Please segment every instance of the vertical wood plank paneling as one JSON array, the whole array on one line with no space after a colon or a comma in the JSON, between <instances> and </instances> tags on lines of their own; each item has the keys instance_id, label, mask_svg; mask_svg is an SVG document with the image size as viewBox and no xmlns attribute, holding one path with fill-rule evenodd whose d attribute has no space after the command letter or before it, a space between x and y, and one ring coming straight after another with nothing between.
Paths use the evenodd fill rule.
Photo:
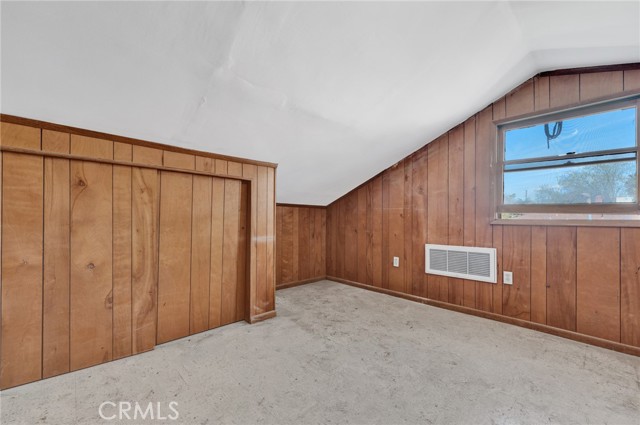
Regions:
<instances>
[{"instance_id":1,"label":"vertical wood plank paneling","mask_svg":"<svg viewBox=\"0 0 640 425\"><path fill-rule=\"evenodd\" d=\"M240 190L237 215L238 217L238 226L237 230L238 238L237 246L234 248L237 252L237 260L235 266L237 271L236 284L236 290L235 321L239 321L245 319L250 320L250 314L246 316L247 311L246 306L249 300L247 288L247 261L248 233L247 218L249 202L249 183L244 182L240 182ZM273 263L269 261L269 236L265 235L263 237L267 240L266 277L266 297L262 300L265 310L269 311L271 302L270 291L271 284L269 274L273 272L272 265ZM268 210L271 207L267 206L267 216L269 220Z\"/></svg>"},{"instance_id":2,"label":"vertical wood plank paneling","mask_svg":"<svg viewBox=\"0 0 640 425\"><path fill-rule=\"evenodd\" d=\"M404 160L404 200L403 223L404 227L403 231L404 247L403 255L401 260L401 264L403 271L404 280L402 292L409 294L412 293L412 272L413 268L412 255L412 228L413 216L412 180L413 176L412 171L412 155Z\"/></svg>"},{"instance_id":3,"label":"vertical wood plank paneling","mask_svg":"<svg viewBox=\"0 0 640 425\"><path fill-rule=\"evenodd\" d=\"M69 179L70 169L69 160L54 158L44 158L44 242L43 297L42 374L45 378L68 372L70 359L69 346L69 333L70 329L69 316L69 268L70 256L69 237L70 233L69 218L70 199L69 194L70 186ZM42 136L42 150L48 152L68 154L70 147L70 138L68 134L44 130Z\"/></svg>"},{"instance_id":4,"label":"vertical wood plank paneling","mask_svg":"<svg viewBox=\"0 0 640 425\"><path fill-rule=\"evenodd\" d=\"M640 229L623 228L621 231L621 342L630 345L640 347Z\"/></svg>"},{"instance_id":5,"label":"vertical wood plank paneling","mask_svg":"<svg viewBox=\"0 0 640 425\"><path fill-rule=\"evenodd\" d=\"M209 303L209 330L221 326L222 322L222 294L224 229L225 193L225 180L220 178L212 178L212 188L211 205L212 217L211 221L210 276Z\"/></svg>"},{"instance_id":6,"label":"vertical wood plank paneling","mask_svg":"<svg viewBox=\"0 0 640 425\"><path fill-rule=\"evenodd\" d=\"M227 175L228 173L228 164L227 160L215 159L215 173L218 174L223 175Z\"/></svg>"},{"instance_id":7,"label":"vertical wood plank paneling","mask_svg":"<svg viewBox=\"0 0 640 425\"><path fill-rule=\"evenodd\" d=\"M317 237L320 238L320 245L321 249L316 251L316 276L319 277L326 276L326 260L325 256L326 250L326 216L327 214L326 209L316 209L316 219L315 228L317 233L318 233Z\"/></svg>"},{"instance_id":8,"label":"vertical wood plank paneling","mask_svg":"<svg viewBox=\"0 0 640 425\"><path fill-rule=\"evenodd\" d=\"M464 123L464 183L464 224L463 228L464 246L475 246L476 202L476 192L475 169L476 154L475 149L475 130L476 126L475 119L475 115ZM472 280L464 280L463 305L472 308L476 308L476 282Z\"/></svg>"},{"instance_id":9,"label":"vertical wood plank paneling","mask_svg":"<svg viewBox=\"0 0 640 425\"><path fill-rule=\"evenodd\" d=\"M404 163L400 162L389 171L388 197L388 245L389 247L387 260L388 268L388 289L400 292L404 291L404 270L405 266L404 261L404 224L403 220L404 206ZM393 267L393 257L400 257L400 267Z\"/></svg>"},{"instance_id":10,"label":"vertical wood plank paneling","mask_svg":"<svg viewBox=\"0 0 640 425\"><path fill-rule=\"evenodd\" d=\"M427 284L428 277L425 273L425 245L429 239L427 234L428 224L428 149L423 148L412 157L412 170L413 176L412 180L413 192L412 196L413 200L412 233L413 250L412 254L413 268L412 294L417 296L428 297Z\"/></svg>"},{"instance_id":11,"label":"vertical wood plank paneling","mask_svg":"<svg viewBox=\"0 0 640 425\"><path fill-rule=\"evenodd\" d=\"M546 324L547 292L547 239L547 228L543 226L532 226L531 229L531 293L531 321L539 323Z\"/></svg>"},{"instance_id":12,"label":"vertical wood plank paneling","mask_svg":"<svg viewBox=\"0 0 640 425\"><path fill-rule=\"evenodd\" d=\"M549 77L534 77L534 93L535 91L534 109L537 111L547 109L549 108Z\"/></svg>"},{"instance_id":13,"label":"vertical wood plank paneling","mask_svg":"<svg viewBox=\"0 0 640 425\"><path fill-rule=\"evenodd\" d=\"M493 235L490 223L491 218L491 172L490 167L492 154L494 147L491 139L492 129L492 108L488 107L476 115L476 160L475 164L476 180L476 232L475 237L476 246L483 247L491 247L493 244ZM476 285L476 308L486 311L492 311L492 285L487 283L479 282Z\"/></svg>"},{"instance_id":14,"label":"vertical wood plank paneling","mask_svg":"<svg viewBox=\"0 0 640 425\"><path fill-rule=\"evenodd\" d=\"M258 233L257 225L258 203L258 184L257 180L258 166L250 164L243 164L243 177L251 179L250 186L250 219L248 223L250 228L249 241L249 247L248 254L250 259L249 270L249 301L251 308L250 315L256 315L258 310L257 301L258 297L256 289L257 281L257 247Z\"/></svg>"},{"instance_id":15,"label":"vertical wood plank paneling","mask_svg":"<svg viewBox=\"0 0 640 425\"><path fill-rule=\"evenodd\" d=\"M113 358L118 359L132 354L132 280L132 171L131 167L121 166L113 166L113 173ZM114 160L131 162L132 156L131 145L126 145L119 143L114 143Z\"/></svg>"},{"instance_id":16,"label":"vertical wood plank paneling","mask_svg":"<svg viewBox=\"0 0 640 425\"><path fill-rule=\"evenodd\" d=\"M576 329L576 227L548 227L547 232L547 258L546 262L547 270L547 325L573 331Z\"/></svg>"},{"instance_id":17,"label":"vertical wood plank paneling","mask_svg":"<svg viewBox=\"0 0 640 425\"><path fill-rule=\"evenodd\" d=\"M372 270L373 274L372 279L372 284L377 287L383 287L383 263L384 265L383 254L383 192L382 177L378 176L371 181L372 189L371 193L372 205L372 226L371 235L372 257Z\"/></svg>"},{"instance_id":18,"label":"vertical wood plank paneling","mask_svg":"<svg viewBox=\"0 0 640 425\"><path fill-rule=\"evenodd\" d=\"M275 265L274 261L275 253L275 200L276 192L275 169L267 166L267 203L266 207L267 217L267 224L265 237L267 241L267 248L266 261L267 265L266 278L266 311L270 311L275 310L275 290L276 286L275 277ZM242 213L246 214L246 209L244 205L241 208ZM246 286L242 284L242 291L245 291ZM243 203L247 201L243 194ZM243 253L243 262L246 256ZM243 191L248 189L243 186ZM242 234L246 237L246 234Z\"/></svg>"},{"instance_id":19,"label":"vertical wood plank paneling","mask_svg":"<svg viewBox=\"0 0 640 425\"><path fill-rule=\"evenodd\" d=\"M535 97L534 92L534 84L533 79L529 80L507 95L505 99L506 103L506 117L512 117L528 113L534 110Z\"/></svg>"},{"instance_id":20,"label":"vertical wood plank paneling","mask_svg":"<svg viewBox=\"0 0 640 425\"><path fill-rule=\"evenodd\" d=\"M346 249L345 244L345 237L347 229L345 219L345 201L343 197L337 202L336 211L337 220L336 229L336 276L338 277L345 278L345 253Z\"/></svg>"},{"instance_id":21,"label":"vertical wood plank paneling","mask_svg":"<svg viewBox=\"0 0 640 425\"><path fill-rule=\"evenodd\" d=\"M367 244L368 240L367 227L367 203L368 185L364 185L356 190L357 196L357 260L357 281L361 283L367 283Z\"/></svg>"},{"instance_id":22,"label":"vertical wood plank paneling","mask_svg":"<svg viewBox=\"0 0 640 425\"><path fill-rule=\"evenodd\" d=\"M267 287L267 242L266 238L267 226L267 200L268 181L267 168L262 166L257 168L257 178L256 182L258 190L257 197L257 233L256 258L257 264L256 287L257 299L260 300L255 307L257 308L256 315L268 311L268 306L266 301ZM225 189L233 191L232 195L239 199L241 188L234 185L228 182ZM235 204L240 200L234 200L230 210L225 209L225 221L226 223L227 214L231 214L233 210L241 207ZM227 227L225 222L225 238L230 231ZM237 238L237 228L238 224L233 224L236 233L235 238ZM225 207L230 198L225 196ZM228 242L225 239L225 248ZM238 244L237 240L235 240L234 244ZM237 189L238 193L234 194Z\"/></svg>"},{"instance_id":23,"label":"vertical wood plank paneling","mask_svg":"<svg viewBox=\"0 0 640 425\"><path fill-rule=\"evenodd\" d=\"M492 292L491 311L498 314L502 314L503 298L503 257L502 259L503 251L502 247L503 241L503 226L493 226L493 244L496 251L496 269L497 275L496 284L492 286Z\"/></svg>"},{"instance_id":24,"label":"vertical wood plank paneling","mask_svg":"<svg viewBox=\"0 0 640 425\"><path fill-rule=\"evenodd\" d=\"M236 312L238 285L238 269L236 266L239 261L239 236L241 200L241 182L234 180L225 180L224 205L224 231L223 248L222 252L223 256L221 310L221 325L232 323L236 321ZM263 274L267 271L263 256L262 265L259 260L258 275ZM264 285L260 288L264 291Z\"/></svg>"},{"instance_id":25,"label":"vertical wood plank paneling","mask_svg":"<svg viewBox=\"0 0 640 425\"><path fill-rule=\"evenodd\" d=\"M282 278L283 262L283 251L282 249L285 236L283 230L283 210L287 207L282 207L278 206L276 209L276 284L279 285L285 283Z\"/></svg>"},{"instance_id":26,"label":"vertical wood plank paneling","mask_svg":"<svg viewBox=\"0 0 640 425\"><path fill-rule=\"evenodd\" d=\"M298 211L298 225L296 233L298 240L298 255L297 259L298 267L298 280L305 280L311 277L310 269L311 265L310 260L310 212L308 208L300 208Z\"/></svg>"},{"instance_id":27,"label":"vertical wood plank paneling","mask_svg":"<svg viewBox=\"0 0 640 425\"><path fill-rule=\"evenodd\" d=\"M113 167L109 165L78 161L71 161L71 218L70 310L70 369L75 370L112 360L113 326L112 297L113 282L112 277L113 222L112 207ZM76 150L84 155L107 156L112 150L112 144L108 147L101 141L95 144L89 139L78 140L71 136L71 150L74 151L74 140Z\"/></svg>"},{"instance_id":28,"label":"vertical wood plank paneling","mask_svg":"<svg viewBox=\"0 0 640 425\"><path fill-rule=\"evenodd\" d=\"M175 152L165 150L163 156L163 165L166 167L176 168L188 170L195 170L195 157L194 155Z\"/></svg>"},{"instance_id":29,"label":"vertical wood plank paneling","mask_svg":"<svg viewBox=\"0 0 640 425\"><path fill-rule=\"evenodd\" d=\"M580 96L580 75L564 75L562 76L553 76L549 77L549 106L552 108L564 106L579 102Z\"/></svg>"},{"instance_id":30,"label":"vertical wood plank paneling","mask_svg":"<svg viewBox=\"0 0 640 425\"><path fill-rule=\"evenodd\" d=\"M610 72L587 73L580 75L580 100L585 101L622 92L624 90L623 79L623 71L614 71Z\"/></svg>"},{"instance_id":31,"label":"vertical wood plank paneling","mask_svg":"<svg viewBox=\"0 0 640 425\"><path fill-rule=\"evenodd\" d=\"M0 387L5 388L37 380L42 377L42 327L43 205L43 161L41 157L16 154L5 152L2 157L3 164L2 169L2 286L1 290L2 310L2 344L0 350ZM3 125L3 144L5 141L5 125Z\"/></svg>"},{"instance_id":32,"label":"vertical wood plank paneling","mask_svg":"<svg viewBox=\"0 0 640 425\"><path fill-rule=\"evenodd\" d=\"M390 209L390 184L391 168L384 171L382 175L382 235L381 242L382 256L381 260L382 274L382 287L388 290L389 284L389 270L392 261L389 244L390 243L389 232L390 225L389 221Z\"/></svg>"},{"instance_id":33,"label":"vertical wood plank paneling","mask_svg":"<svg viewBox=\"0 0 640 425\"><path fill-rule=\"evenodd\" d=\"M101 159L113 159L113 142L107 140L87 137L83 136L71 135L70 153L73 155Z\"/></svg>"},{"instance_id":34,"label":"vertical wood plank paneling","mask_svg":"<svg viewBox=\"0 0 640 425\"><path fill-rule=\"evenodd\" d=\"M188 174L162 171L161 177L159 247L158 304L158 317L157 342L162 343L189 335L190 314L189 310L190 302L191 266L192 193L193 187L192 176Z\"/></svg>"},{"instance_id":35,"label":"vertical wood plank paneling","mask_svg":"<svg viewBox=\"0 0 640 425\"><path fill-rule=\"evenodd\" d=\"M156 170L133 167L132 172L132 352L136 354L153 349L156 342L157 314L158 250L159 196L159 176Z\"/></svg>"},{"instance_id":36,"label":"vertical wood plank paneling","mask_svg":"<svg viewBox=\"0 0 640 425\"><path fill-rule=\"evenodd\" d=\"M297 232L294 231L293 226L293 208L289 207L279 207L282 211L282 233L281 238L278 243L281 247L282 253L282 282L287 283L294 282L292 263L297 260L293 256L293 238L297 236Z\"/></svg>"},{"instance_id":37,"label":"vertical wood plank paneling","mask_svg":"<svg viewBox=\"0 0 640 425\"><path fill-rule=\"evenodd\" d=\"M336 226L334 222L335 218L334 214L335 208L335 203L328 206L327 207L326 224L327 228L326 235L327 240L326 243L326 272L328 276L336 276L335 261L335 257L336 249L335 251L336 239ZM283 230L285 225L283 221ZM283 243L283 250L285 245Z\"/></svg>"},{"instance_id":38,"label":"vertical wood plank paneling","mask_svg":"<svg viewBox=\"0 0 640 425\"><path fill-rule=\"evenodd\" d=\"M577 332L619 342L620 336L620 230L616 228L577 228L577 235ZM598 247L597 252L593 247Z\"/></svg>"},{"instance_id":39,"label":"vertical wood plank paneling","mask_svg":"<svg viewBox=\"0 0 640 425\"><path fill-rule=\"evenodd\" d=\"M461 125L449 132L448 161L448 226L448 245L464 246L464 127ZM462 279L450 278L449 281L448 302L459 305L463 305L464 297L464 284Z\"/></svg>"},{"instance_id":40,"label":"vertical wood plank paneling","mask_svg":"<svg viewBox=\"0 0 640 425\"><path fill-rule=\"evenodd\" d=\"M194 175L193 180L193 201L191 247L191 279L190 322L190 334L204 331L209 329L209 316L211 248L212 198L212 177Z\"/></svg>"},{"instance_id":41,"label":"vertical wood plank paneling","mask_svg":"<svg viewBox=\"0 0 640 425\"><path fill-rule=\"evenodd\" d=\"M438 244L448 244L448 143L448 137L445 135L428 145L428 195L429 203L428 226L428 233L429 243ZM436 275L428 275L428 292L429 298L446 302L448 301L448 278Z\"/></svg>"},{"instance_id":42,"label":"vertical wood plank paneling","mask_svg":"<svg viewBox=\"0 0 640 425\"><path fill-rule=\"evenodd\" d=\"M239 177L242 176L242 164L238 162L232 161L228 161L228 167L227 174L230 176L235 176Z\"/></svg>"},{"instance_id":43,"label":"vertical wood plank paneling","mask_svg":"<svg viewBox=\"0 0 640 425\"><path fill-rule=\"evenodd\" d=\"M142 146L132 146L132 159L133 163L149 165L162 166L163 164L163 151L159 149L150 148Z\"/></svg>"},{"instance_id":44,"label":"vertical wood plank paneling","mask_svg":"<svg viewBox=\"0 0 640 425\"><path fill-rule=\"evenodd\" d=\"M623 82L624 90L627 91L637 90L640 89L640 68L635 70L628 70L624 71Z\"/></svg>"},{"instance_id":45,"label":"vertical wood plank paneling","mask_svg":"<svg viewBox=\"0 0 640 425\"><path fill-rule=\"evenodd\" d=\"M346 197L344 201L345 211L344 209L345 219L345 236L344 259L344 277L349 280L353 281L357 281L358 277L358 272L357 268L358 264L358 230L357 211L358 207L357 192L354 192Z\"/></svg>"},{"instance_id":46,"label":"vertical wood plank paneling","mask_svg":"<svg viewBox=\"0 0 640 425\"><path fill-rule=\"evenodd\" d=\"M492 244L496 251L496 267L497 273L495 285L491 285L490 290L492 295L491 304L491 311L498 314L502 314L503 298L503 283L502 285L503 273L502 254L503 230L502 226L492 226ZM523 90L521 86L513 96L508 95L493 104L493 119L496 120L506 118L508 98L511 97L511 103L516 103L514 109L522 110L527 107L529 103L523 96L529 94L530 90ZM492 173L494 165L497 161L497 151L495 148L495 141L497 138L495 125L490 125L490 128L491 158L490 162ZM491 214L490 219L494 219L494 182L492 178L490 186L489 196L490 210ZM485 288L489 285L484 284Z\"/></svg>"},{"instance_id":47,"label":"vertical wood plank paneling","mask_svg":"<svg viewBox=\"0 0 640 425\"><path fill-rule=\"evenodd\" d=\"M519 318L525 320L531 320L530 306L531 290L531 279L530 275L531 271L531 228L528 226L503 226L503 249L502 253L503 263L503 270L513 272L513 285L503 285L503 298L502 303L503 307L502 311L504 315Z\"/></svg>"}]
</instances>

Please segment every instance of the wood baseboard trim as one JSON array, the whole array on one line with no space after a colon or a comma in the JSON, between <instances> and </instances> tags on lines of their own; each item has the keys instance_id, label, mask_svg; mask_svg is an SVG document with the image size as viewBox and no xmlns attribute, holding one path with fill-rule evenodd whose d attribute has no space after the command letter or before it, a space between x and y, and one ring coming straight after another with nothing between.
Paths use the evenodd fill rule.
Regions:
<instances>
[{"instance_id":1,"label":"wood baseboard trim","mask_svg":"<svg viewBox=\"0 0 640 425\"><path fill-rule=\"evenodd\" d=\"M326 279L351 286L384 294L389 295L424 304L487 319L518 326L529 329L538 331L579 342L592 345L619 352L640 357L640 347L636 347L575 332L553 327L546 325L484 311L477 310L467 307L456 305L403 293L383 288L375 287L344 279L331 276L327 276Z\"/></svg>"},{"instance_id":2,"label":"wood baseboard trim","mask_svg":"<svg viewBox=\"0 0 640 425\"><path fill-rule=\"evenodd\" d=\"M276 310L270 310L272 311L265 312L252 317L251 317L249 322L250 324L254 324L263 321L276 317Z\"/></svg>"},{"instance_id":3,"label":"wood baseboard trim","mask_svg":"<svg viewBox=\"0 0 640 425\"><path fill-rule=\"evenodd\" d=\"M303 285L316 282L327 279L326 275L325 276L317 277L303 280L294 282L284 283L276 286L276 290L286 289L289 288Z\"/></svg>"}]
</instances>

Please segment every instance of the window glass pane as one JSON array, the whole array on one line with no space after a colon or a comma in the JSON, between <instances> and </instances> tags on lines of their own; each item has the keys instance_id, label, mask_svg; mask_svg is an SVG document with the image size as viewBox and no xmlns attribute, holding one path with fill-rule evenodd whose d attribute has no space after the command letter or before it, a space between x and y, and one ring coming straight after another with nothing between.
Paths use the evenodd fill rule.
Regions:
<instances>
[{"instance_id":1,"label":"window glass pane","mask_svg":"<svg viewBox=\"0 0 640 425\"><path fill-rule=\"evenodd\" d=\"M631 147L636 147L636 107L629 107L624 109L620 109L584 116L549 122L547 131L550 135L549 140L545 132L545 123L532 126L505 131L505 161L530 158L564 155L570 152L581 153Z\"/></svg>"},{"instance_id":2,"label":"window glass pane","mask_svg":"<svg viewBox=\"0 0 640 425\"><path fill-rule=\"evenodd\" d=\"M525 171L504 172L504 204L574 204L597 203L625 203L636 202L637 196L636 161L629 161Z\"/></svg>"}]
</instances>

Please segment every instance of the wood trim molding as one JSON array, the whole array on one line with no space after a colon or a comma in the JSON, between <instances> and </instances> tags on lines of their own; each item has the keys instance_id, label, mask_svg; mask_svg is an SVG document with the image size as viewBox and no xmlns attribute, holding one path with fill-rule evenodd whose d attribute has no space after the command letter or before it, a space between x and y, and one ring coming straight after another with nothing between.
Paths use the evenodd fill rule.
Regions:
<instances>
[{"instance_id":1,"label":"wood trim molding","mask_svg":"<svg viewBox=\"0 0 640 425\"><path fill-rule=\"evenodd\" d=\"M32 119L5 114L0 114L0 122L3 122L61 132L77 135L114 141L139 146L186 154L190 154L217 159L244 163L247 164L277 168L277 163L266 162L237 157L224 155L184 148L138 139L74 127Z\"/></svg>"},{"instance_id":2,"label":"wood trim molding","mask_svg":"<svg viewBox=\"0 0 640 425\"><path fill-rule=\"evenodd\" d=\"M4 152L17 153L27 155L40 156L46 158L55 158L114 165L150 169L175 172L187 174L208 176L249 182L253 180L247 177L224 174L219 174L187 169L139 163L89 157L67 154L63 154L45 151L38 151L27 149L0 146L0 152Z\"/></svg>"},{"instance_id":3,"label":"wood trim molding","mask_svg":"<svg viewBox=\"0 0 640 425\"><path fill-rule=\"evenodd\" d=\"M630 70L635 70L640 69L640 63L631 63L610 65L594 66L590 67L574 68L545 71L537 74L538 77L557 76L568 75L592 73L603 72L621 71Z\"/></svg>"},{"instance_id":4,"label":"wood trim molding","mask_svg":"<svg viewBox=\"0 0 640 425\"><path fill-rule=\"evenodd\" d=\"M327 207L328 206L316 205L301 204L285 203L277 203L276 206L280 207L284 207L305 208L311 208L326 209Z\"/></svg>"},{"instance_id":5,"label":"wood trim molding","mask_svg":"<svg viewBox=\"0 0 640 425\"><path fill-rule=\"evenodd\" d=\"M318 277L292 282L284 283L276 286L276 290L286 289L289 288L303 285L313 283L324 280L328 277L324 276L320 276L322 277Z\"/></svg>"},{"instance_id":6,"label":"wood trim molding","mask_svg":"<svg viewBox=\"0 0 640 425\"><path fill-rule=\"evenodd\" d=\"M576 341L623 353L640 357L640 347L636 347L579 333L524 320L461 306L407 294L383 288L375 287L331 276L327 276L327 280L333 281L355 287L401 298L408 300L461 313L467 314L542 332Z\"/></svg>"},{"instance_id":7,"label":"wood trim molding","mask_svg":"<svg viewBox=\"0 0 640 425\"><path fill-rule=\"evenodd\" d=\"M272 311L265 312L251 317L249 321L250 324L254 324L263 321L276 317L276 310L270 310Z\"/></svg>"}]
</instances>

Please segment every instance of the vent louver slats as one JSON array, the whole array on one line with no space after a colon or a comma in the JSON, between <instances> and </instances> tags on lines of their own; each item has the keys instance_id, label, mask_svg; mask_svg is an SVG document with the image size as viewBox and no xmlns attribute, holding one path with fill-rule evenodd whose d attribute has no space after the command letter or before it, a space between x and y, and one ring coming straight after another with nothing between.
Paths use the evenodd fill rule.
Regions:
<instances>
[{"instance_id":1,"label":"vent louver slats","mask_svg":"<svg viewBox=\"0 0 640 425\"><path fill-rule=\"evenodd\" d=\"M425 259L426 266L425 272L429 274L434 274L493 283L496 283L496 249L492 248L465 247L444 245L426 244Z\"/></svg>"}]
</instances>

